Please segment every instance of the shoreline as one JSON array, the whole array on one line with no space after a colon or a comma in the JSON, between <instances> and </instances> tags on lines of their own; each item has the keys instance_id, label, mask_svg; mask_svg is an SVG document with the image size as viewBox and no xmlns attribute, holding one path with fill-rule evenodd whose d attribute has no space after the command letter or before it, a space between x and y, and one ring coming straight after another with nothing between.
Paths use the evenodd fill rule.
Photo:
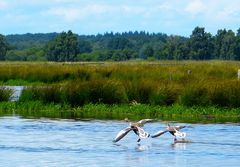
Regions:
<instances>
[{"instance_id":1,"label":"shoreline","mask_svg":"<svg viewBox=\"0 0 240 167\"><path fill-rule=\"evenodd\" d=\"M0 102L0 116L21 116L27 118L41 118L43 117L48 118L73 119L77 120L82 119L88 119L111 120L124 120L126 117L130 120L137 120L146 118L150 118L159 120L164 121L172 121L190 123L240 123L240 108L226 108L210 106L204 107L200 106L188 107L179 105L165 106L148 105L144 104L130 105L118 105L96 104L87 104L81 107L74 108L67 105L51 104L45 104L36 100L31 102Z\"/></svg>"}]
</instances>

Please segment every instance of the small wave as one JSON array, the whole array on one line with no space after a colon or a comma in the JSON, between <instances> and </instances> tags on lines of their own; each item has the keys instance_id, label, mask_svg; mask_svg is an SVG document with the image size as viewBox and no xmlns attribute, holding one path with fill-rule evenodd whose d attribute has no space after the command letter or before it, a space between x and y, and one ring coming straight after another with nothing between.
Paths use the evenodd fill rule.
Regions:
<instances>
[{"instance_id":1,"label":"small wave","mask_svg":"<svg viewBox=\"0 0 240 167\"><path fill-rule=\"evenodd\" d=\"M75 148L60 148L44 147L31 147L15 146L8 146L0 145L0 150L11 150L15 151L32 152L87 152L88 150L83 149L79 148L73 149Z\"/></svg>"},{"instance_id":2,"label":"small wave","mask_svg":"<svg viewBox=\"0 0 240 167\"><path fill-rule=\"evenodd\" d=\"M236 146L240 147L240 144L234 143L227 143L213 142L206 142L199 141L195 142L192 143L202 144L211 145L216 145L229 146Z\"/></svg>"}]
</instances>

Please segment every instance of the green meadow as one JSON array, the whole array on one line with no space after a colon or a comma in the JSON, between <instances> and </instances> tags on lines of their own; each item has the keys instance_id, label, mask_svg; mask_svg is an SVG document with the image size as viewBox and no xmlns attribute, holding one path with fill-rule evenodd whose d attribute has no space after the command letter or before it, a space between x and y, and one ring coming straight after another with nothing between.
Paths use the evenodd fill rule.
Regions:
<instances>
[{"instance_id":1,"label":"green meadow","mask_svg":"<svg viewBox=\"0 0 240 167\"><path fill-rule=\"evenodd\" d=\"M37 62L39 63L9 62L0 63L0 84L4 86L7 85L24 85L26 86L17 102L9 102L12 91L6 88L0 90L0 109L1 114L11 114L16 113L23 116L48 117L54 117L79 119L84 118L111 119L123 119L127 117L135 120L148 117L169 121L200 122L210 121L217 122L239 122L240 116L240 80L238 80L237 72L240 67L240 62L234 61L156 61L152 62L144 61L132 61L127 62L65 63Z\"/></svg>"}]
</instances>

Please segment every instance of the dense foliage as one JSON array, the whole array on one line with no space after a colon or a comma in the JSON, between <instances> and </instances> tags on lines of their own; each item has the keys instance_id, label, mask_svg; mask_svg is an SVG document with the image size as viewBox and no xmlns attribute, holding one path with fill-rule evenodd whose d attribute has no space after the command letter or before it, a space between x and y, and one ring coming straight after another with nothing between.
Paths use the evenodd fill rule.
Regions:
<instances>
[{"instance_id":1,"label":"dense foliage","mask_svg":"<svg viewBox=\"0 0 240 167\"><path fill-rule=\"evenodd\" d=\"M4 60L5 59L5 55L6 55L8 49L8 45L6 40L3 35L0 34L0 60Z\"/></svg>"},{"instance_id":2,"label":"dense foliage","mask_svg":"<svg viewBox=\"0 0 240 167\"><path fill-rule=\"evenodd\" d=\"M77 54L79 53L77 36L75 35L70 31L69 31L66 33L64 32L60 34L53 40L52 40L47 44L46 49L46 53L47 60L52 61L75 61L76 59Z\"/></svg>"},{"instance_id":3,"label":"dense foliage","mask_svg":"<svg viewBox=\"0 0 240 167\"><path fill-rule=\"evenodd\" d=\"M132 31L121 33L109 33L93 35L80 35L74 34L70 31L61 33L35 34L13 35L7 35L4 39L1 35L0 41L0 55L2 60L21 60L26 61L31 60L70 61L104 61L108 60L119 61L134 59L163 60L207 60L211 59L230 60L240 60L240 29L235 33L231 30L222 29L217 31L216 35L213 35L205 31L204 27L196 27L192 32L191 37L186 37L174 35L168 35L161 33L148 33L143 31L139 32L138 31L132 32ZM6 42L1 42L2 41L7 41L11 47L9 48L6 54Z\"/></svg>"}]
</instances>

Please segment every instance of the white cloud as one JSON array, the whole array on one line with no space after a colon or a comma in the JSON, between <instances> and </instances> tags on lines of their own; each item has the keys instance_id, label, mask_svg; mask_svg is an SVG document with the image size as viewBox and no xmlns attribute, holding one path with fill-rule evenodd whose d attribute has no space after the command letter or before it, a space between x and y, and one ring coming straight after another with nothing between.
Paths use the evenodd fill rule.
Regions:
<instances>
[{"instance_id":1,"label":"white cloud","mask_svg":"<svg viewBox=\"0 0 240 167\"><path fill-rule=\"evenodd\" d=\"M204 26L208 32L207 26L211 28L211 32L215 32L220 28L225 28L237 29L238 24L240 21L240 11L239 0L140 0L136 1L132 0L29 0L0 0L0 11L2 10L5 12L0 12L0 19L5 21L4 27L6 27L4 31L9 32L9 27L25 26L25 31L32 31L29 29L35 26L38 30L49 31L46 27L52 26L51 30L61 29L67 26L70 29L75 29L78 31L83 31L89 33L88 31L97 32L113 31L138 30L154 31L168 33L181 34L183 30L187 30L183 33L191 33L191 29L197 26ZM31 23L32 27L27 27Z\"/></svg>"},{"instance_id":2,"label":"white cloud","mask_svg":"<svg viewBox=\"0 0 240 167\"><path fill-rule=\"evenodd\" d=\"M73 22L77 20L83 19L94 15L99 15L111 12L115 11L114 10L112 6L107 5L93 4L94 5L89 5L78 7L58 7L50 8L49 10L41 12L43 13L41 14L45 16L47 15L54 16L63 17L64 20L69 22Z\"/></svg>"},{"instance_id":3,"label":"white cloud","mask_svg":"<svg viewBox=\"0 0 240 167\"><path fill-rule=\"evenodd\" d=\"M74 8L66 8L60 7L58 8L52 8L47 11L42 12L42 15L46 16L48 15L53 16L57 16L61 17L65 20L71 22L75 20L79 17L79 10Z\"/></svg>"},{"instance_id":4,"label":"white cloud","mask_svg":"<svg viewBox=\"0 0 240 167\"><path fill-rule=\"evenodd\" d=\"M217 12L215 12L216 14L215 18L216 16L219 20L226 21L235 21L233 20L237 21L238 20L239 22L240 16L240 6L233 3L228 3L230 4L226 4L222 9Z\"/></svg>"},{"instance_id":5,"label":"white cloud","mask_svg":"<svg viewBox=\"0 0 240 167\"><path fill-rule=\"evenodd\" d=\"M194 1L190 1L187 5L184 10L189 13L195 15L201 13L203 13L207 8L202 1L203 0L192 0Z\"/></svg>"}]
</instances>

